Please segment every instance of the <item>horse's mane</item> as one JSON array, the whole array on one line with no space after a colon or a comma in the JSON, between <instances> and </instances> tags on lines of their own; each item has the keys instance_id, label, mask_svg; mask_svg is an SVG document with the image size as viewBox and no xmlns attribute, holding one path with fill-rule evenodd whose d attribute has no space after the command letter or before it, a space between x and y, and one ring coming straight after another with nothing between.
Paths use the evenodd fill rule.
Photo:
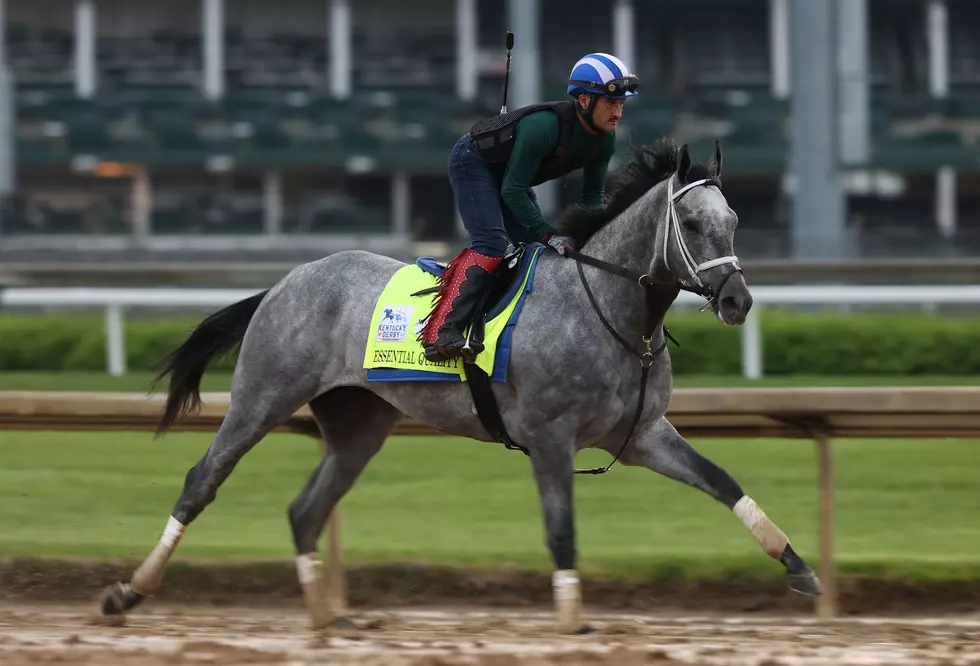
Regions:
<instances>
[{"instance_id":1,"label":"horse's mane","mask_svg":"<svg viewBox=\"0 0 980 666\"><path fill-rule=\"evenodd\" d=\"M613 170L607 177L605 187L605 205L601 208L590 209L574 204L566 208L552 224L559 234L575 238L575 248L582 248L592 235L611 221L656 185L674 173L680 148L672 139L663 138L651 145L643 146L630 142L629 147L632 159ZM709 165L692 162L687 180L712 179L720 188L720 183Z\"/></svg>"}]
</instances>

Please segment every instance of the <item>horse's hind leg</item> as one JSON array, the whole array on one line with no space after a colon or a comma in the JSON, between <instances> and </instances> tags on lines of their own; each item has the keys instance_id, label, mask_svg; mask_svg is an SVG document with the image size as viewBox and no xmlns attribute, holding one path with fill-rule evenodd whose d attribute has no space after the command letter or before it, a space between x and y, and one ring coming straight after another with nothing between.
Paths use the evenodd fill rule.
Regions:
<instances>
[{"instance_id":1,"label":"horse's hind leg","mask_svg":"<svg viewBox=\"0 0 980 666\"><path fill-rule=\"evenodd\" d=\"M821 595L822 587L815 573L793 549L787 537L727 472L697 452L664 417L643 432L638 432L636 438L629 444L620 461L627 465L644 466L656 472L700 490L726 505L744 524L769 556L781 562L786 567L789 586L795 591L809 595ZM620 442L602 447L613 453L617 452Z\"/></svg>"},{"instance_id":2,"label":"horse's hind leg","mask_svg":"<svg viewBox=\"0 0 980 666\"><path fill-rule=\"evenodd\" d=\"M350 489L371 458L377 453L401 415L399 411L371 392L357 388L339 388L311 400L310 407L326 440L325 455L299 495L290 506L288 514L297 554L297 571L304 597L314 628L322 628L334 620L337 609L330 608L326 601L322 565L317 550L317 542L324 526L335 506Z\"/></svg>"},{"instance_id":3,"label":"horse's hind leg","mask_svg":"<svg viewBox=\"0 0 980 666\"><path fill-rule=\"evenodd\" d=\"M177 501L159 543L134 573L130 583L116 583L105 589L100 600L100 611L103 616L120 616L157 590L162 581L166 567L186 528L216 496L219 487L230 474L241 458L277 425L285 421L310 398L298 382L289 391L251 383L247 386L233 391L231 405L208 451L187 473L182 494Z\"/></svg>"}]
</instances>

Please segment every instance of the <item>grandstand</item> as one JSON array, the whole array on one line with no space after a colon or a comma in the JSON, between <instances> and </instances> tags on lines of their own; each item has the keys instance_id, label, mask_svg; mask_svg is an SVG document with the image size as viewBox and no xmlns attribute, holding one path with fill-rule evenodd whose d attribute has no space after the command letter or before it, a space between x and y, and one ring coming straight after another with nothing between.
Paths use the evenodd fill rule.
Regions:
<instances>
[{"instance_id":1,"label":"grandstand","mask_svg":"<svg viewBox=\"0 0 980 666\"><path fill-rule=\"evenodd\" d=\"M499 110L503 68L502 34L515 30L519 46L531 37L510 13L518 3L502 0L171 0L5 0L3 58L11 79L15 176L0 216L0 259L7 263L42 259L63 262L209 262L278 261L283 266L348 247L362 247L407 259L417 252L451 253L461 242L445 168L451 145L476 119ZM536 99L561 98L570 65L584 53L601 49L623 55L642 79L642 94L628 104L620 140L648 141L665 134L690 143L696 155L707 158L716 137L724 142L726 194L740 218L738 254L747 261L793 259L789 113L791 90L789 0L615 0L526 0L523 11L537 11L537 59L513 61L514 75L530 76ZM866 12L869 153L866 160L842 170L848 235L856 258L966 259L980 251L980 8L975 0L845 0ZM552 207L570 202L577 193L574 176L553 191Z\"/></svg>"}]
</instances>

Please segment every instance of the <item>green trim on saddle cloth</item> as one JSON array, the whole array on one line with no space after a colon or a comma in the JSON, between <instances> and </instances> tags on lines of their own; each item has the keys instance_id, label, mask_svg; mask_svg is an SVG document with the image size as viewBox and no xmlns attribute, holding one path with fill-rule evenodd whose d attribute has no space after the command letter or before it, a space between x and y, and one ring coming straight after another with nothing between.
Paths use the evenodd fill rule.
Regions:
<instances>
[{"instance_id":1,"label":"green trim on saddle cloth","mask_svg":"<svg viewBox=\"0 0 980 666\"><path fill-rule=\"evenodd\" d=\"M379 297L372 318L364 358L363 369L381 368L417 371L458 376L459 381L466 381L462 359L458 357L450 360L431 362L425 359L422 343L417 340L433 302L434 293L411 296L414 292L438 286L438 278L413 264L401 268L393 275ZM530 270L520 276L522 283L505 308L485 325L483 342L485 349L476 357L476 364L490 377L493 373L495 356L499 339L527 286Z\"/></svg>"}]
</instances>

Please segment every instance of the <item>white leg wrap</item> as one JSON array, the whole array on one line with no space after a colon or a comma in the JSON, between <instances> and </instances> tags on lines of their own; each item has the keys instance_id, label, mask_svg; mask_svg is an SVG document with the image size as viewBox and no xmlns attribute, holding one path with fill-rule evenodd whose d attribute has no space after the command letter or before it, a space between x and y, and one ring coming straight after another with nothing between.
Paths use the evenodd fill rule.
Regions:
<instances>
[{"instance_id":1,"label":"white leg wrap","mask_svg":"<svg viewBox=\"0 0 980 666\"><path fill-rule=\"evenodd\" d=\"M298 578L301 585L307 585L316 583L322 576L322 565L316 552L297 556L296 561Z\"/></svg>"},{"instance_id":2,"label":"white leg wrap","mask_svg":"<svg viewBox=\"0 0 980 666\"><path fill-rule=\"evenodd\" d=\"M160 541L148 557L137 569L134 573L131 582L131 586L134 591L145 596L152 594L159 586L163 579L166 567L173 552L182 537L186 527L171 516L161 536Z\"/></svg>"},{"instance_id":3,"label":"white leg wrap","mask_svg":"<svg viewBox=\"0 0 980 666\"><path fill-rule=\"evenodd\" d=\"M788 542L788 538L768 517L752 498L747 495L743 495L732 509L734 513L750 531L762 547L764 551L777 561L782 555Z\"/></svg>"},{"instance_id":4,"label":"white leg wrap","mask_svg":"<svg viewBox=\"0 0 980 666\"><path fill-rule=\"evenodd\" d=\"M333 618L333 613L326 602L325 585L323 578L322 565L317 552L297 556L296 561L298 579L301 585L304 600L314 628L319 629L327 626Z\"/></svg>"},{"instance_id":5,"label":"white leg wrap","mask_svg":"<svg viewBox=\"0 0 980 666\"><path fill-rule=\"evenodd\" d=\"M581 628L581 600L580 583L577 571L573 570L558 570L553 573L553 592L557 615L559 632L574 632Z\"/></svg>"},{"instance_id":6,"label":"white leg wrap","mask_svg":"<svg viewBox=\"0 0 980 666\"><path fill-rule=\"evenodd\" d=\"M161 537L161 542L168 550L174 550L181 539L187 527L171 516Z\"/></svg>"}]
</instances>

